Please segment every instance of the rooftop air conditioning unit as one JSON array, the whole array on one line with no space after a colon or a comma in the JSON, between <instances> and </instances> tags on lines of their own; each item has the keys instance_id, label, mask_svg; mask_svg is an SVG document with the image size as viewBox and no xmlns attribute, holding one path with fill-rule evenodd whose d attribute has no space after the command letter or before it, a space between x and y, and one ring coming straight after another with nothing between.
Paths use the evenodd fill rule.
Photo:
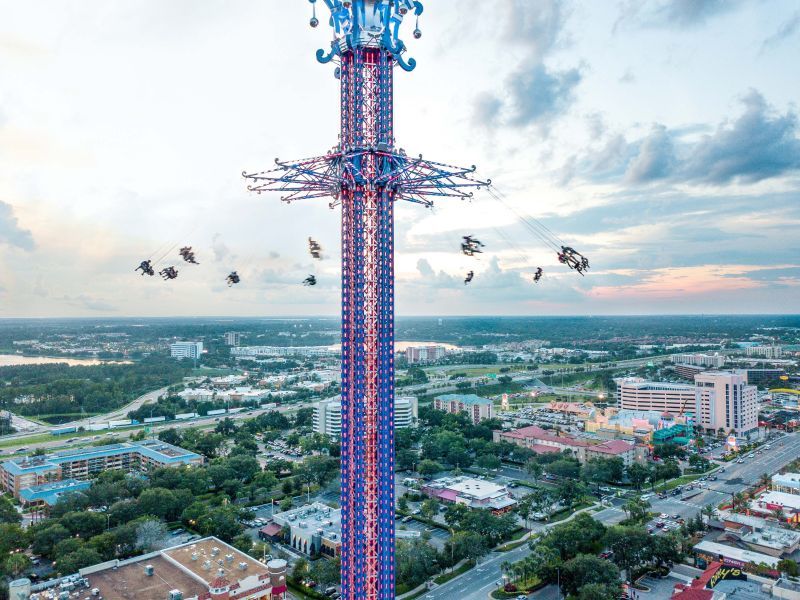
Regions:
<instances>
[{"instance_id":1,"label":"rooftop air conditioning unit","mask_svg":"<svg viewBox=\"0 0 800 600\"><path fill-rule=\"evenodd\" d=\"M220 549L217 547L213 547L211 550L211 554L212 556L216 556L220 553Z\"/></svg>"},{"instance_id":2,"label":"rooftop air conditioning unit","mask_svg":"<svg viewBox=\"0 0 800 600\"><path fill-rule=\"evenodd\" d=\"M248 566L247 562L241 561L243 562L239 562L238 567L239 565L239 569L243 571L246 570Z\"/></svg>"},{"instance_id":3,"label":"rooftop air conditioning unit","mask_svg":"<svg viewBox=\"0 0 800 600\"><path fill-rule=\"evenodd\" d=\"M202 568L207 571L210 570L211 566L211 562L207 560L203 562Z\"/></svg>"},{"instance_id":4,"label":"rooftop air conditioning unit","mask_svg":"<svg viewBox=\"0 0 800 600\"><path fill-rule=\"evenodd\" d=\"M195 552L194 551L191 555L191 560L193 561L197 561L198 559L198 554Z\"/></svg>"},{"instance_id":5,"label":"rooftop air conditioning unit","mask_svg":"<svg viewBox=\"0 0 800 600\"><path fill-rule=\"evenodd\" d=\"M152 564L147 564L144 569L144 571L145 575L149 577L153 576L154 572L154 568Z\"/></svg>"},{"instance_id":6,"label":"rooftop air conditioning unit","mask_svg":"<svg viewBox=\"0 0 800 600\"><path fill-rule=\"evenodd\" d=\"M231 554L230 553L225 555L225 561L228 563L232 563L234 556Z\"/></svg>"},{"instance_id":7,"label":"rooftop air conditioning unit","mask_svg":"<svg viewBox=\"0 0 800 600\"><path fill-rule=\"evenodd\" d=\"M183 600L183 595L181 591L177 589L172 589L168 594L168 600Z\"/></svg>"}]
</instances>

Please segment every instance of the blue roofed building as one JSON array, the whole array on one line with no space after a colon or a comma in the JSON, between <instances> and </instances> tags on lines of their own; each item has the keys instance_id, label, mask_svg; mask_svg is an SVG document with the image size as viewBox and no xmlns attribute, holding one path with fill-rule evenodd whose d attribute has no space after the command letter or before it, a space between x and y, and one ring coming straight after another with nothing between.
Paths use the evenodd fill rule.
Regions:
<instances>
[{"instance_id":1,"label":"blue roofed building","mask_svg":"<svg viewBox=\"0 0 800 600\"><path fill-rule=\"evenodd\" d=\"M145 471L152 468L198 464L203 464L203 457L197 453L157 440L147 440L139 442L128 442L69 450L38 456L15 458L0 463L0 488L13 494L15 498L20 499L20 492L25 489L70 479L85 481L105 470L116 469L127 471Z\"/></svg>"},{"instance_id":2,"label":"blue roofed building","mask_svg":"<svg viewBox=\"0 0 800 600\"><path fill-rule=\"evenodd\" d=\"M80 481L73 479L67 479L65 480L43 484L22 489L19 494L19 499L23 507L38 506L45 506L50 507L54 506L62 495L69 493L82 491L87 489L92 486L90 481Z\"/></svg>"}]
</instances>

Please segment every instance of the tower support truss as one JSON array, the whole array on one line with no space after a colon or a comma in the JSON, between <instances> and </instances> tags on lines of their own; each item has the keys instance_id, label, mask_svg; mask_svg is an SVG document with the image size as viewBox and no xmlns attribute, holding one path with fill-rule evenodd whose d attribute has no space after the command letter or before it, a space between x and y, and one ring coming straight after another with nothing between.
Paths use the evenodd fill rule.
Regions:
<instances>
[{"instance_id":1,"label":"tower support truss","mask_svg":"<svg viewBox=\"0 0 800 600\"><path fill-rule=\"evenodd\" d=\"M326 197L331 199L330 207L341 206L342 421L341 448L342 566L342 598L346 600L392 600L395 595L394 481L394 203L400 199L431 206L437 197L470 198L473 189L490 184L473 177L475 167L462 168L408 156L403 150L395 150L393 124L393 73L395 65L411 71L416 62L403 60L404 44L397 36L404 14L422 14L422 3L410 0L323 0L330 10L334 37L329 54L318 50L317 57L322 62L337 61L340 84L340 143L325 155L293 161L280 161L269 171L242 174L249 180L248 190L259 192L279 192L284 201Z\"/></svg>"}]
</instances>

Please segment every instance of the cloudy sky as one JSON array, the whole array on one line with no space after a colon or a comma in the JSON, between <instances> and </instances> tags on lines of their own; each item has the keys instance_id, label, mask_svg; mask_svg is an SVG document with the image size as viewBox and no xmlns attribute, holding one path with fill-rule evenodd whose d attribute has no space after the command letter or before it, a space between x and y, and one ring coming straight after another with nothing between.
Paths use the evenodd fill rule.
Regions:
<instances>
[{"instance_id":1,"label":"cloudy sky","mask_svg":"<svg viewBox=\"0 0 800 600\"><path fill-rule=\"evenodd\" d=\"M397 210L397 308L399 314L589 314L797 312L800 301L800 139L797 100L800 96L800 5L794 0L622 0L615 2L536 0L428 0L420 25L424 37L415 41L406 22L404 36L419 67L412 73L396 72L396 129L399 146L449 164L477 165L507 198L505 205L483 193L470 203L443 200L432 210L406 204ZM338 125L337 83L331 66L316 63L315 50L328 45L328 28L309 29L310 4L299 0L0 0L0 316L248 315L337 314L339 214L323 200L285 206L273 197L248 194L240 172L269 168L275 157L292 158L322 154L335 143ZM565 269L520 222L515 212L536 218L591 259L592 269L585 279ZM201 266L182 268L178 281L167 283L133 273L139 261L151 255L172 263L177 243L195 246ZM488 244L480 260L458 254L459 237L469 232ZM313 263L304 250L309 234L324 245L326 260ZM243 276L240 287L226 288L223 277L234 268ZM321 285L308 289L299 284L308 273L316 273ZM534 287L529 276L540 265L545 278ZM477 273L470 287L461 282L469 268Z\"/></svg>"}]
</instances>

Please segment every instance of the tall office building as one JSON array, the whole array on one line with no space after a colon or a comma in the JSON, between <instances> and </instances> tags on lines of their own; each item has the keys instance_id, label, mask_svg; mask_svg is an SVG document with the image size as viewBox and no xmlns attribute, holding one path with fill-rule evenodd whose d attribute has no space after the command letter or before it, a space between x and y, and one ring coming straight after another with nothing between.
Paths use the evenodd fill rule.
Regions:
<instances>
[{"instance_id":1,"label":"tall office building","mask_svg":"<svg viewBox=\"0 0 800 600\"><path fill-rule=\"evenodd\" d=\"M202 355L203 349L203 342L177 342L170 345L170 353L172 357L180 359L186 358L197 359Z\"/></svg>"},{"instance_id":2,"label":"tall office building","mask_svg":"<svg viewBox=\"0 0 800 600\"><path fill-rule=\"evenodd\" d=\"M226 332L224 337L226 345L236 347L240 346L242 338L242 334L239 332Z\"/></svg>"},{"instance_id":3,"label":"tall office building","mask_svg":"<svg viewBox=\"0 0 800 600\"><path fill-rule=\"evenodd\" d=\"M696 423L709 433L715 434L721 429L727 434L733 434L738 438L744 438L757 432L758 424L758 404L756 386L747 385L745 375L731 372L706 372L695 375Z\"/></svg>"}]
</instances>

